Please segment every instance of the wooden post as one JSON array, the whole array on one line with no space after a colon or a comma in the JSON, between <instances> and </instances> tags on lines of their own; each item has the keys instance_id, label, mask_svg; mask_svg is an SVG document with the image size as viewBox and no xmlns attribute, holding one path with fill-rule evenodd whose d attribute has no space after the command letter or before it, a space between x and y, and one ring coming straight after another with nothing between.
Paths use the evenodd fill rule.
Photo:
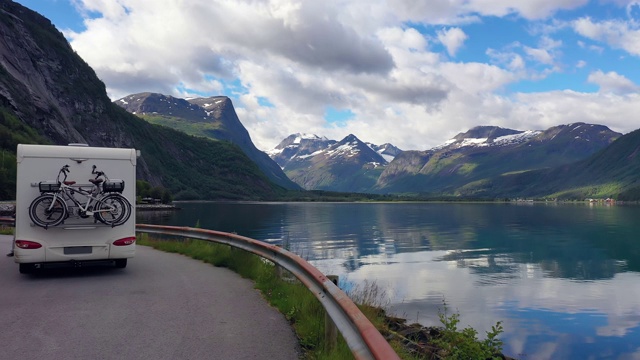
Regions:
<instances>
[{"instance_id":1,"label":"wooden post","mask_svg":"<svg viewBox=\"0 0 640 360\"><path fill-rule=\"evenodd\" d=\"M335 324L326 311L325 314L325 346L328 352L333 349L337 346L337 334L338 330ZM327 278L333 282L336 286L338 285L339 277L336 275L327 275Z\"/></svg>"}]
</instances>

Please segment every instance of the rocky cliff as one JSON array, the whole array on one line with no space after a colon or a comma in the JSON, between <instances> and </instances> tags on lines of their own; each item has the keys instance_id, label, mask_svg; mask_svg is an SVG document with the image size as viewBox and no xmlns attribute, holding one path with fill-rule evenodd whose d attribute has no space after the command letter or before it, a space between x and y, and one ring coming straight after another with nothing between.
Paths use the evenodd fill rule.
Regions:
<instances>
[{"instance_id":1,"label":"rocky cliff","mask_svg":"<svg viewBox=\"0 0 640 360\"><path fill-rule=\"evenodd\" d=\"M218 96L202 98L183 99L161 94L148 92L129 95L113 102L128 111L152 123L173 128L191 135L206 137L211 139L228 141L240 147L245 154L250 158L271 181L288 189L300 189L297 185L289 179L278 165L266 154L255 147L246 128L241 123L237 115L231 99L225 96Z\"/></svg>"},{"instance_id":2,"label":"rocky cliff","mask_svg":"<svg viewBox=\"0 0 640 360\"><path fill-rule=\"evenodd\" d=\"M163 185L175 193L186 192L199 198L262 198L272 196L279 188L268 180L236 145L191 137L179 132L152 125L128 113L111 102L106 93L104 84L98 79L95 73L73 50L64 37L46 18L12 1L0 0L0 132L10 139L1 143L3 149L15 154L15 145L20 142L44 142L53 144L86 143L92 146L119 147L133 147L142 151L137 170L138 179L147 180L154 185ZM10 188L8 193L0 191L0 196L11 197Z\"/></svg>"}]
</instances>

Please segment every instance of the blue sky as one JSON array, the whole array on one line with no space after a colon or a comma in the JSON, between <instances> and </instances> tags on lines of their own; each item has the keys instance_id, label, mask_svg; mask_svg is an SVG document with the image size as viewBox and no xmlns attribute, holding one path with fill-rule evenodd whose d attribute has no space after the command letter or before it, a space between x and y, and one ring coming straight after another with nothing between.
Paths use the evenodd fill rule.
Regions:
<instances>
[{"instance_id":1,"label":"blue sky","mask_svg":"<svg viewBox=\"0 0 640 360\"><path fill-rule=\"evenodd\" d=\"M228 95L232 100L241 120L260 149L270 149L291 133L306 132L338 140L352 132L362 140L380 144L389 142L404 149L424 150L437 145L476 125L493 125L522 130L539 129L576 122L599 123L624 133L640 128L640 70L640 0L529 0L516 2L503 0L394 0L329 0L321 2L288 0L231 1L213 0L20 0L16 1L48 17L103 80L113 101L136 92L151 91L179 97Z\"/></svg>"}]
</instances>

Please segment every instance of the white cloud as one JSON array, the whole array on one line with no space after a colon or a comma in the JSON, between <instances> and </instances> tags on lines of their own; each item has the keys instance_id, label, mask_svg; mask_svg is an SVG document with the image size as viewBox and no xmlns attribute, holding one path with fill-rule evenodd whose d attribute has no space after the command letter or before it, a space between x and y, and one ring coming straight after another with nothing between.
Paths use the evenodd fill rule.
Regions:
<instances>
[{"instance_id":1,"label":"white cloud","mask_svg":"<svg viewBox=\"0 0 640 360\"><path fill-rule=\"evenodd\" d=\"M559 124L566 124L576 122L583 122L595 124L607 124L613 131L626 132L638 127L628 120L636 118L634 113L640 111L640 94L629 94L625 95L609 94L602 96L600 94L586 93L565 90L541 93L519 94L515 97L515 103L510 108L510 113L505 117L511 119L519 119L511 125L525 129L544 129Z\"/></svg>"},{"instance_id":2,"label":"white cloud","mask_svg":"<svg viewBox=\"0 0 640 360\"><path fill-rule=\"evenodd\" d=\"M403 29L397 27L392 28L384 28L378 31L377 35L385 45L386 43L388 47L393 47L400 48L404 50L415 51L422 51L426 49L428 45L427 39L419 32L415 28Z\"/></svg>"},{"instance_id":3,"label":"white cloud","mask_svg":"<svg viewBox=\"0 0 640 360\"><path fill-rule=\"evenodd\" d=\"M524 18L533 20L547 18L562 10L571 10L587 4L588 0L537 0L521 1L499 0L434 0L428 1L398 0L393 2L393 11L397 12L401 20L439 24L460 24L478 21L480 16L496 16L501 17L514 14Z\"/></svg>"},{"instance_id":4,"label":"white cloud","mask_svg":"<svg viewBox=\"0 0 640 360\"><path fill-rule=\"evenodd\" d=\"M600 88L600 92L619 94L626 94L637 93L640 87L625 77L615 72L611 72L605 73L599 70L589 75L588 80L591 83L597 84Z\"/></svg>"},{"instance_id":5,"label":"white cloud","mask_svg":"<svg viewBox=\"0 0 640 360\"><path fill-rule=\"evenodd\" d=\"M640 56L640 23L631 21L615 20L599 21L595 21L588 17L584 17L576 20L572 23L573 29L579 34L593 40L603 42L612 47L621 49L635 56Z\"/></svg>"},{"instance_id":6,"label":"white cloud","mask_svg":"<svg viewBox=\"0 0 640 360\"><path fill-rule=\"evenodd\" d=\"M448 29L444 29L438 32L438 40L446 47L447 51L450 56L455 57L458 50L464 43L468 37L461 28L450 28Z\"/></svg>"},{"instance_id":7,"label":"white cloud","mask_svg":"<svg viewBox=\"0 0 640 360\"><path fill-rule=\"evenodd\" d=\"M543 49L527 47L525 45L524 49L525 53L531 58L538 62L539 62L543 64L549 65L553 64L553 58L552 56L547 50Z\"/></svg>"},{"instance_id":8,"label":"white cloud","mask_svg":"<svg viewBox=\"0 0 640 360\"><path fill-rule=\"evenodd\" d=\"M191 96L197 93L216 95L231 94L240 118L259 148L270 149L291 133L312 132L339 140L351 132L364 140L379 143L391 142L404 149L426 149L437 145L459 132L478 125L496 125L518 129L537 129L577 121L591 121L608 125L617 131L632 131L635 126L627 121L640 111L638 98L623 90L622 84L594 77L601 89L600 94L584 94L568 91L507 95L505 89L521 80L538 81L555 69L563 43L544 32L537 44L514 43L486 51L490 64L479 61L449 61L450 56L458 55L461 46L471 47L476 36L463 30L464 24L479 22L484 15L511 16L540 19L563 9L573 9L585 3L581 0L517 2L478 0L437 0L429 3L403 0L391 4L380 0L329 0L321 2L285 0L157 0L119 0L115 1L79 0L78 4L90 15L85 21L87 29L81 33L66 32L74 49L90 64L105 83L112 99L138 92L151 91L177 96ZM325 122L324 115L328 106L353 112L353 118L339 126ZM600 23L583 20L584 24L571 23L597 41L606 38ZM449 24L443 32L434 30L433 24ZM438 41L446 47L448 54L438 50ZM422 26L413 26L405 21L422 22ZM267 99L270 105L261 105L260 98ZM556 29L563 26L549 20Z\"/></svg>"},{"instance_id":9,"label":"white cloud","mask_svg":"<svg viewBox=\"0 0 640 360\"><path fill-rule=\"evenodd\" d=\"M523 46L523 50L529 57L535 61L545 65L553 65L555 61L555 58L557 50L555 50L562 46L562 41L555 40L547 36L544 36L540 39L538 48L534 48L526 46Z\"/></svg>"}]
</instances>

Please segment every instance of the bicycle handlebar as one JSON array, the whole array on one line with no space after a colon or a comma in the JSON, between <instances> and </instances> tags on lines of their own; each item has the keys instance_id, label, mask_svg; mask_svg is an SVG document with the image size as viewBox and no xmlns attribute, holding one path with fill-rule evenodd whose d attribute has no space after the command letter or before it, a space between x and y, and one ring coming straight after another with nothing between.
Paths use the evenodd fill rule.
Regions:
<instances>
[{"instance_id":1,"label":"bicycle handlebar","mask_svg":"<svg viewBox=\"0 0 640 360\"><path fill-rule=\"evenodd\" d=\"M70 172L69 167L71 167L67 164L68 165L64 165L60 170L57 178L57 182L60 183L66 181L67 177L67 173L69 173ZM60 179L60 174L64 174L64 178L61 182Z\"/></svg>"},{"instance_id":2,"label":"bicycle handlebar","mask_svg":"<svg viewBox=\"0 0 640 360\"><path fill-rule=\"evenodd\" d=\"M92 174L96 174L95 180L101 176L104 176L108 181L108 178L105 172L97 170L96 171L97 167L98 166L94 165L92 167Z\"/></svg>"},{"instance_id":3,"label":"bicycle handlebar","mask_svg":"<svg viewBox=\"0 0 640 360\"><path fill-rule=\"evenodd\" d=\"M63 166L60 170L56 181L60 183L66 181L67 177L67 175L70 171L70 167L68 164ZM109 179L105 173L106 172L96 170L96 165L93 165L91 173L96 175L95 179L97 179L102 176L104 176L107 181ZM60 180L60 175L63 174L64 178L61 182Z\"/></svg>"}]
</instances>

